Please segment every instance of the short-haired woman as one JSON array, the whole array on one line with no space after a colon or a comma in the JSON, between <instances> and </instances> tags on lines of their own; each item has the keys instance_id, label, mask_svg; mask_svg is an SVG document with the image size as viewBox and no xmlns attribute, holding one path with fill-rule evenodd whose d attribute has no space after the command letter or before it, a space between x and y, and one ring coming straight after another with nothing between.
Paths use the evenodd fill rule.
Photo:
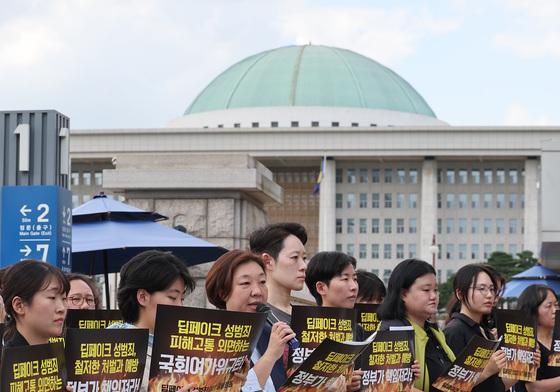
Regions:
<instances>
[{"instance_id":1,"label":"short-haired woman","mask_svg":"<svg viewBox=\"0 0 560 392\"><path fill-rule=\"evenodd\" d=\"M219 257L209 271L206 280L206 290L209 302L220 309L243 312L255 312L258 305L266 302L268 295L266 281L265 266L260 256L247 251L233 250ZM264 352L255 349L251 358L254 365L249 371L243 391L254 391L261 390L268 392L276 390L270 377L271 372L275 363L283 354L287 342L296 335L285 322L277 322L272 327L268 346Z\"/></svg>"},{"instance_id":2,"label":"short-haired woman","mask_svg":"<svg viewBox=\"0 0 560 392\"><path fill-rule=\"evenodd\" d=\"M117 296L118 305L123 317L124 323L113 324L108 328L141 328L149 330L148 350L145 370L140 391L147 391L152 350L157 304L182 306L186 294L194 289L195 283L183 262L171 253L154 250L139 253L122 266L120 273L120 279Z\"/></svg>"},{"instance_id":3,"label":"short-haired woman","mask_svg":"<svg viewBox=\"0 0 560 392\"><path fill-rule=\"evenodd\" d=\"M68 294L68 309L85 309L90 310L101 309L100 292L94 280L85 275L77 273L67 274L67 278L70 283L70 290Z\"/></svg>"}]
</instances>

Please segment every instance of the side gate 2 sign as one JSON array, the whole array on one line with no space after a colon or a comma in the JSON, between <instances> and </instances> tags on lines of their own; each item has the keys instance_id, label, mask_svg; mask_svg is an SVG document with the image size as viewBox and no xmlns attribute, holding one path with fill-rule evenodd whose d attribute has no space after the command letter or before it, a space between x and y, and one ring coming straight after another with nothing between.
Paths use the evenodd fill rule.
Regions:
<instances>
[{"instance_id":1,"label":"side gate 2 sign","mask_svg":"<svg viewBox=\"0 0 560 392\"><path fill-rule=\"evenodd\" d=\"M24 259L32 259L41 260L57 266L65 272L71 272L71 226L72 222L71 191L57 186L3 186L0 191L1 218L0 227L0 259L2 268Z\"/></svg>"}]
</instances>

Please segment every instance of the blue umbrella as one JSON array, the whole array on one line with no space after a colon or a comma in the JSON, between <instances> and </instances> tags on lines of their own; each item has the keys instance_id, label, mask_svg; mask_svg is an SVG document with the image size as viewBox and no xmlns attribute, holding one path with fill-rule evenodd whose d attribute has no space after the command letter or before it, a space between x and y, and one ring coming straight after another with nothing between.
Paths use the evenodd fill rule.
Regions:
<instances>
[{"instance_id":1,"label":"blue umbrella","mask_svg":"<svg viewBox=\"0 0 560 392\"><path fill-rule=\"evenodd\" d=\"M510 281L506 283L505 289L502 297L518 297L526 287L535 284L543 284L551 287L556 294L560 296L560 274L556 271L547 268L539 264L538 264L518 274L514 275Z\"/></svg>"},{"instance_id":2,"label":"blue umbrella","mask_svg":"<svg viewBox=\"0 0 560 392\"><path fill-rule=\"evenodd\" d=\"M94 197L92 200L73 210L72 245L72 271L91 275L104 273L105 277L105 290L108 304L109 302L108 273L118 272L123 264L136 254L146 250L156 249L173 252L177 256L183 259L187 265L195 265L207 262L213 261L228 250L206 241L174 229L169 228L156 222L168 218L157 213L145 211L108 198L103 194Z\"/></svg>"}]
</instances>

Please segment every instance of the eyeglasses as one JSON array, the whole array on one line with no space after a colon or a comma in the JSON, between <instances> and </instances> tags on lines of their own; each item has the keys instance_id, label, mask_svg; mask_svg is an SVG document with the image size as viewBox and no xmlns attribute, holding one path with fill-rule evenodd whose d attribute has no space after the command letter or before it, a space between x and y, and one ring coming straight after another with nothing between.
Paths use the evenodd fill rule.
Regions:
<instances>
[{"instance_id":1,"label":"eyeglasses","mask_svg":"<svg viewBox=\"0 0 560 392\"><path fill-rule=\"evenodd\" d=\"M69 301L75 306L81 306L84 302L85 301L88 305L89 306L95 306L95 298L93 297L84 297L80 295L75 295L77 296L71 296L67 297L68 301Z\"/></svg>"},{"instance_id":2,"label":"eyeglasses","mask_svg":"<svg viewBox=\"0 0 560 392\"><path fill-rule=\"evenodd\" d=\"M472 286L470 287L478 291L483 295L487 295L489 293L491 293L494 297L496 294L496 288L492 286L491 287L483 286Z\"/></svg>"}]
</instances>

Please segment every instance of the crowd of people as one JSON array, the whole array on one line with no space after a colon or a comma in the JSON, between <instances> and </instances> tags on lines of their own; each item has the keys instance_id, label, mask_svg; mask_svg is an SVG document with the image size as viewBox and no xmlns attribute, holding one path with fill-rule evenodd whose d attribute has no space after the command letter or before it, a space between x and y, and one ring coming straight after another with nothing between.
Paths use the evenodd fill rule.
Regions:
<instances>
[{"instance_id":1,"label":"crowd of people","mask_svg":"<svg viewBox=\"0 0 560 392\"><path fill-rule=\"evenodd\" d=\"M434 392L432 384L450 365L474 335L491 340L498 338L493 315L505 282L500 273L484 263L465 265L454 276L452 300L447 305L448 317L442 329L435 318L439 304L436 274L431 264L417 259L403 260L394 267L387 288L375 274L357 269L355 258L340 252L319 252L307 261L305 249L307 234L304 227L296 223L282 223L267 226L250 234L250 250L231 250L216 260L208 272L205 285L208 301L218 309L242 312L256 312L259 304L267 304L279 321L271 325L265 324L245 372L235 374L244 381L243 391L277 391L286 380L287 344L296 335L291 328L292 294L306 285L318 306L344 308L353 308L356 303L379 303L380 330L389 330L393 327L409 326L414 330L414 391ZM0 279L4 311L0 313L5 325L4 347L42 344L62 334L67 309L97 309L101 307L100 294L95 282L86 276L77 274L66 275L53 265L27 259L3 270ZM193 291L195 283L184 263L171 253L153 250L141 253L129 260L121 269L117 300L123 319L122 323L114 324L109 328L146 328L149 332L147 364L142 385L147 388L157 304L182 305L186 296ZM525 383L498 377L506 362L504 351L498 349L492 356L473 390L478 391L553 391L560 391L560 369L547 366L558 302L555 293L547 286L531 285L520 295L517 307L536 317L538 325L537 381ZM356 391L360 389L363 361L368 358L358 358L348 379L340 377L329 387L334 391ZM353 331L355 341L365 340L365 332L358 326Z\"/></svg>"}]
</instances>

